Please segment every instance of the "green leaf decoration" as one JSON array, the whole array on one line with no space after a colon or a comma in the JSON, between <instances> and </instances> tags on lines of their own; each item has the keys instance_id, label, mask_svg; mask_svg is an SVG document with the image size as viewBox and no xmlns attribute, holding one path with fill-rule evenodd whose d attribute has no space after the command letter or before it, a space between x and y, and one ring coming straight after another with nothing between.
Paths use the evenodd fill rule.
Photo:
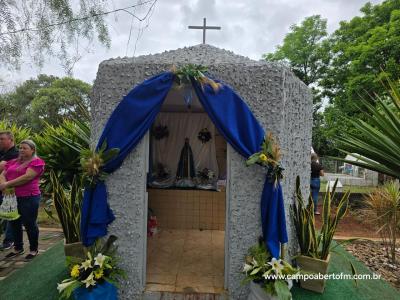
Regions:
<instances>
[{"instance_id":1,"label":"green leaf decoration","mask_svg":"<svg viewBox=\"0 0 400 300\"><path fill-rule=\"evenodd\" d=\"M222 85L209 78L204 74L208 71L207 67L200 65L192 64L188 64L178 69L174 67L171 69L175 76L175 81L178 85L187 84L191 84L192 80L193 80L199 83L204 90L204 85L209 85L216 93L222 86Z\"/></svg>"},{"instance_id":2,"label":"green leaf decoration","mask_svg":"<svg viewBox=\"0 0 400 300\"><path fill-rule=\"evenodd\" d=\"M292 298L292 296L287 284L287 283L281 280L278 280L274 282L274 286L276 294L280 300L291 300Z\"/></svg>"},{"instance_id":3,"label":"green leaf decoration","mask_svg":"<svg viewBox=\"0 0 400 300\"><path fill-rule=\"evenodd\" d=\"M256 153L252 155L247 159L246 164L248 166L249 166L258 162L260 153L259 151L258 153Z\"/></svg>"}]
</instances>

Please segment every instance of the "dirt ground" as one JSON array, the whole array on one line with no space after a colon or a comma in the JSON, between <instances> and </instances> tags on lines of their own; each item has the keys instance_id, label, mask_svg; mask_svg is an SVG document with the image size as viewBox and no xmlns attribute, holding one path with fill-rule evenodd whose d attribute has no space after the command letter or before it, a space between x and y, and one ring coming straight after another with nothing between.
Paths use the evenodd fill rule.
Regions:
<instances>
[{"instance_id":1,"label":"dirt ground","mask_svg":"<svg viewBox=\"0 0 400 300\"><path fill-rule=\"evenodd\" d=\"M400 291L400 264L398 261L393 265L387 256L384 244L380 242L379 235L374 227L370 224L365 219L357 210L350 208L349 212L341 221L338 226L335 237L340 238L360 238L361 239L345 246L346 250L350 252L354 256L361 261L373 272L381 275L383 279ZM317 228L320 228L322 224L322 219L321 215L317 215L315 219ZM400 248L396 248L397 260L400 261ZM318 208L322 214L322 204ZM374 240L364 240L362 238L372 239Z\"/></svg>"},{"instance_id":2,"label":"dirt ground","mask_svg":"<svg viewBox=\"0 0 400 300\"><path fill-rule=\"evenodd\" d=\"M376 232L372 225L365 222L361 222L362 218L355 209L350 208L346 216L341 220L339 224L335 235L342 237L353 237L374 238L379 238L379 236ZM316 224L317 228L321 228L322 222L322 215L315 215ZM318 211L322 213L322 204L319 204Z\"/></svg>"}]
</instances>

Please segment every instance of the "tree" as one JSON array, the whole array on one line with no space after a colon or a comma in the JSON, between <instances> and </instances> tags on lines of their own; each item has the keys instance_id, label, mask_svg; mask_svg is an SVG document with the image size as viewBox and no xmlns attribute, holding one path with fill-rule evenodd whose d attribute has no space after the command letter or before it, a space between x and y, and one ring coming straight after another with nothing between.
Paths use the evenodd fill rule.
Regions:
<instances>
[{"instance_id":1,"label":"tree","mask_svg":"<svg viewBox=\"0 0 400 300\"><path fill-rule=\"evenodd\" d=\"M83 81L66 77L65 78L54 80L49 86L40 89L32 101L28 111L31 125L34 129L38 130L46 123L54 125L58 125L65 119L75 119L79 120L83 118L87 115L89 107L89 98L91 90L91 86Z\"/></svg>"},{"instance_id":2,"label":"tree","mask_svg":"<svg viewBox=\"0 0 400 300\"><path fill-rule=\"evenodd\" d=\"M2 117L9 120L13 120L17 125L24 127L30 127L29 122L30 122L28 113L27 108L29 109L31 103L37 94L40 89L49 86L57 77L40 74L36 79L31 79L26 81L15 89L15 91L7 94L0 95L0 108L2 108Z\"/></svg>"},{"instance_id":3,"label":"tree","mask_svg":"<svg viewBox=\"0 0 400 300\"><path fill-rule=\"evenodd\" d=\"M24 127L29 127L36 131L40 130L44 124L46 122L52 125L59 125L64 118L75 118L82 119L88 113L89 97L91 89L90 85L82 81L75 79L66 77L61 79L53 76L44 75L40 75L35 79L27 80L22 85L18 86L14 92L0 96L0 107L3 111L2 116L7 119L12 120L18 125Z\"/></svg>"},{"instance_id":4,"label":"tree","mask_svg":"<svg viewBox=\"0 0 400 300\"><path fill-rule=\"evenodd\" d=\"M148 17L157 0L149 1L139 1L135 4L122 8L107 10L107 3L114 4L111 0L78 0L26 0L22 1L0 0L0 63L13 68L19 68L23 54L29 54L34 63L40 66L44 63L44 57L52 56L61 60L65 69L70 71L73 66L80 57L80 53L70 56L68 49L74 44L75 52L79 52L80 42L84 40L91 42L95 39L108 48L110 44L110 37L104 16L119 11L129 14L141 22ZM130 9L146 5L150 6L148 13L142 18L137 17Z\"/></svg>"},{"instance_id":5,"label":"tree","mask_svg":"<svg viewBox=\"0 0 400 300\"><path fill-rule=\"evenodd\" d=\"M329 98L330 102L334 107L335 114L329 116L337 121L333 124L328 125L333 137L341 134L346 131L354 131L354 126L342 117L351 117L362 118L368 122L368 118L359 109L357 103L362 99L368 99L372 103L374 98L369 96L373 94L380 96L387 96L387 91L381 83L382 79L387 77L394 82L400 77L400 50L398 46L400 42L400 0L388 0L376 5L367 4L361 8L362 16L355 17L349 21L340 22L340 28L333 33L329 40L330 49L329 53L330 61L325 77L319 82L323 90L323 95Z\"/></svg>"},{"instance_id":6,"label":"tree","mask_svg":"<svg viewBox=\"0 0 400 300\"><path fill-rule=\"evenodd\" d=\"M322 19L320 15L315 15L305 18L300 25L292 25L290 28L291 31L285 37L282 45L277 47L277 51L273 53L264 54L263 58L269 61L281 61L289 65L293 72L307 85L318 84L320 78L326 67L325 62L325 51L323 41L327 34L326 28L327 24L327 19Z\"/></svg>"},{"instance_id":7,"label":"tree","mask_svg":"<svg viewBox=\"0 0 400 300\"><path fill-rule=\"evenodd\" d=\"M326 71L328 59L327 55L328 53L326 40L327 34L326 28L327 26L327 19L322 19L320 15L314 15L304 19L300 25L292 25L290 28L291 32L286 35L281 46L278 46L276 52L265 54L262 57L268 61L278 61L286 65L312 90L314 107L313 112L313 145L315 150L320 154L324 154L329 153L329 147L325 147L327 142L323 132L323 119L322 114L318 111L321 107L321 91L319 87L319 83Z\"/></svg>"}]
</instances>

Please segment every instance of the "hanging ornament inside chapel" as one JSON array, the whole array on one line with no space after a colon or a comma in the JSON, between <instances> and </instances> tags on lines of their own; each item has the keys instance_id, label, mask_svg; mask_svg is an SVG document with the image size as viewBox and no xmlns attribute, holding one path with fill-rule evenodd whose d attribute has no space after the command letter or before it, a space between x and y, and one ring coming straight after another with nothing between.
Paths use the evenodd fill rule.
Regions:
<instances>
[{"instance_id":1,"label":"hanging ornament inside chapel","mask_svg":"<svg viewBox=\"0 0 400 300\"><path fill-rule=\"evenodd\" d=\"M198 134L198 139L204 144L211 140L212 137L211 134L207 128L203 128Z\"/></svg>"}]
</instances>

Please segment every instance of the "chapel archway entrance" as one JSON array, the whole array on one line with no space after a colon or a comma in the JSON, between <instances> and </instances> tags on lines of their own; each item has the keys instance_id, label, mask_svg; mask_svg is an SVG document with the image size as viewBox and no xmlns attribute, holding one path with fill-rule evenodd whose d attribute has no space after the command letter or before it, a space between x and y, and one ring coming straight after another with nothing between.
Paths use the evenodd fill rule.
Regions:
<instances>
[{"instance_id":1,"label":"chapel archway entrance","mask_svg":"<svg viewBox=\"0 0 400 300\"><path fill-rule=\"evenodd\" d=\"M152 127L149 140L147 192L148 226L146 276L146 290L162 292L207 293L221 293L224 289L224 278L226 211L227 143L217 130L198 100L191 87L178 88L174 86L170 91Z\"/></svg>"}]
</instances>

